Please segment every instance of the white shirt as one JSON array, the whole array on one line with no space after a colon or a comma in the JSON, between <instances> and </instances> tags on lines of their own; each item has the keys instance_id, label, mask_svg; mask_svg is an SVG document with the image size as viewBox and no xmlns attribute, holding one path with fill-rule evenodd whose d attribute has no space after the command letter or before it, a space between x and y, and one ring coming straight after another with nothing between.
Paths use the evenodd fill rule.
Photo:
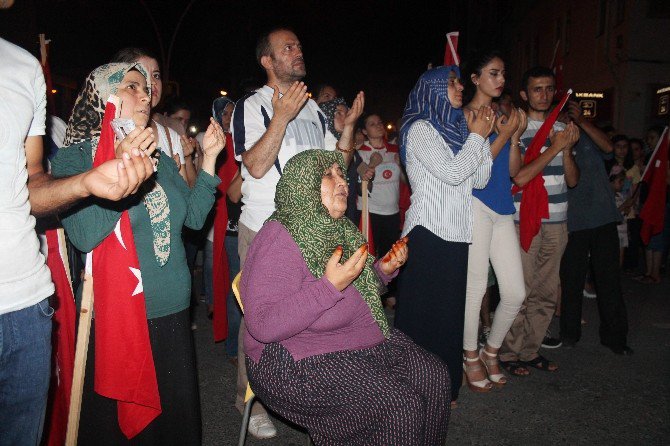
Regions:
<instances>
[{"instance_id":1,"label":"white shirt","mask_svg":"<svg viewBox=\"0 0 670 446\"><path fill-rule=\"evenodd\" d=\"M174 154L178 154L182 165L185 164L185 159L179 134L176 131L169 127L164 126L154 120L158 131L158 148L171 158ZM169 132L170 140L168 141L166 130Z\"/></svg>"},{"instance_id":2,"label":"white shirt","mask_svg":"<svg viewBox=\"0 0 670 446\"><path fill-rule=\"evenodd\" d=\"M375 168L375 175L373 182L372 190L369 194L368 207L369 212L379 215L393 215L399 212L399 184L401 172L401 168L396 161L397 152L389 151L386 145L382 149L373 148L368 140L359 148L358 153L364 163L369 164L373 153L378 153L382 158L382 163ZM360 196L357 199L357 209L362 210L362 200Z\"/></svg>"},{"instance_id":3,"label":"white shirt","mask_svg":"<svg viewBox=\"0 0 670 446\"><path fill-rule=\"evenodd\" d=\"M30 213L30 204L28 200L26 157L24 144L27 136L45 135L45 117L46 95L45 83L40 65L36 59L26 51L0 38L0 117L0 314L21 310L37 303L52 294L54 289L44 256L39 252L39 243L35 230L35 219Z\"/></svg>"},{"instance_id":4,"label":"white shirt","mask_svg":"<svg viewBox=\"0 0 670 446\"><path fill-rule=\"evenodd\" d=\"M253 231L259 231L266 219L275 211L274 199L277 184L281 176L281 172L287 161L295 155L309 149L335 150L337 141L327 128L325 116L316 103L309 99L296 118L294 118L288 125L275 163L261 179L252 178L243 162L241 167L243 208L239 221ZM252 147L265 133L273 115L272 101L273 89L266 85L237 102L232 118L232 133L237 161L242 161L242 153Z\"/></svg>"},{"instance_id":5,"label":"white shirt","mask_svg":"<svg viewBox=\"0 0 670 446\"><path fill-rule=\"evenodd\" d=\"M403 236L410 232L414 226L421 225L445 241L472 243L472 188L485 188L491 173L492 159L489 141L475 133L471 133L456 156L443 138L430 123L424 120L417 120L409 129L406 152L407 160L407 172L412 190L411 204L406 213Z\"/></svg>"}]
</instances>

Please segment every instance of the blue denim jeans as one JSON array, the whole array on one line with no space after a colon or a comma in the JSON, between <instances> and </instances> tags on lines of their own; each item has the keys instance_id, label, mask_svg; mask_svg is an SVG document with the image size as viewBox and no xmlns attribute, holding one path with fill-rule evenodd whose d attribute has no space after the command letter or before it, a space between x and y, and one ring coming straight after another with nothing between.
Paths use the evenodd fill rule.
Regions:
<instances>
[{"instance_id":1,"label":"blue denim jeans","mask_svg":"<svg viewBox=\"0 0 670 446\"><path fill-rule=\"evenodd\" d=\"M42 433L50 378L51 360L51 318L54 311L49 305L47 298L38 303L24 309L0 315L0 445L39 445Z\"/></svg>"},{"instance_id":2,"label":"blue denim jeans","mask_svg":"<svg viewBox=\"0 0 670 446\"><path fill-rule=\"evenodd\" d=\"M237 357L238 345L238 338L241 316L241 312L237 304L235 297L230 287L226 300L228 320L228 335L225 342L227 355L231 357ZM207 241L204 252L204 265L203 267L205 292L207 304L213 304L213 242ZM237 247L238 237L225 236L225 249L227 254L229 267L229 275L231 282L239 272L240 268L240 262Z\"/></svg>"}]
</instances>

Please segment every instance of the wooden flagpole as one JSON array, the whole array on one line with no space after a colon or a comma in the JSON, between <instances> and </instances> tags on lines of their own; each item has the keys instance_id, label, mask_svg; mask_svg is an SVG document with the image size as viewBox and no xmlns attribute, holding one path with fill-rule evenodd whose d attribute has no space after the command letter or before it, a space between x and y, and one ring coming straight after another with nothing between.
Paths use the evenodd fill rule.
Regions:
<instances>
[{"instance_id":1,"label":"wooden flagpole","mask_svg":"<svg viewBox=\"0 0 670 446\"><path fill-rule=\"evenodd\" d=\"M87 257L79 322L77 334L75 355L73 377L65 445L68 446L76 446L77 442L78 430L80 418L83 388L92 317L93 303L93 281L91 267L91 261L92 253L88 253Z\"/></svg>"},{"instance_id":2,"label":"wooden flagpole","mask_svg":"<svg viewBox=\"0 0 670 446\"><path fill-rule=\"evenodd\" d=\"M361 230L363 234L366 241L368 241L369 227L369 222L368 199L368 190L369 180L362 180L362 186L361 184L362 194L362 219Z\"/></svg>"}]
</instances>

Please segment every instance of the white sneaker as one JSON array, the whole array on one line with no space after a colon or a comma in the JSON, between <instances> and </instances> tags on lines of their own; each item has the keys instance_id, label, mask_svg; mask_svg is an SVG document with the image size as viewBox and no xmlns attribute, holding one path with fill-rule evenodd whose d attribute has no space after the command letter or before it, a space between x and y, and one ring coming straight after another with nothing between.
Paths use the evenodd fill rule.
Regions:
<instances>
[{"instance_id":1,"label":"white sneaker","mask_svg":"<svg viewBox=\"0 0 670 446\"><path fill-rule=\"evenodd\" d=\"M252 436L258 439L268 439L277 436L277 431L275 427L266 412L261 414L254 415L249 417L248 431Z\"/></svg>"},{"instance_id":2,"label":"white sneaker","mask_svg":"<svg viewBox=\"0 0 670 446\"><path fill-rule=\"evenodd\" d=\"M590 292L585 289L583 291L583 295L586 299L587 298L593 299L597 297L597 296L594 292Z\"/></svg>"}]
</instances>

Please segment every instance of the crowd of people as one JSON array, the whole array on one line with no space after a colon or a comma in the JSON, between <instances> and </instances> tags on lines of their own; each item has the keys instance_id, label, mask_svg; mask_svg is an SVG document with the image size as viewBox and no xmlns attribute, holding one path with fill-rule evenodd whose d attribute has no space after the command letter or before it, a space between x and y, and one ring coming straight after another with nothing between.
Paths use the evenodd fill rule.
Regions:
<instances>
[{"instance_id":1,"label":"crowd of people","mask_svg":"<svg viewBox=\"0 0 670 446\"><path fill-rule=\"evenodd\" d=\"M541 348L574 347L581 337L583 297L597 294L602 345L619 355L629 355L627 315L620 284L621 272L638 272L643 251L646 270L637 280L652 284L659 282L661 263L667 257L668 231L653 236L646 246L641 243L639 213L646 193L640 182L647 158L663 131L652 127L644 142L597 127L570 101L556 120L556 79L550 68L529 67L520 82L523 109L515 107L505 86L505 61L493 50L470 57L463 65L432 68L421 75L408 97L396 141L387 134L380 111L365 112L365 94L360 91L349 105L331 84L320 86L313 101L305 84L306 67L298 35L286 28L276 28L259 37L255 57L267 76L265 84L235 102L223 96L213 101L209 128L197 137L186 136L191 108L176 98L158 113L163 91L158 60L148 51L127 47L87 76L61 139L50 133L56 149L47 174L42 165L46 115L45 83L39 63L26 51L0 38L0 104L2 152L0 229L0 356L0 444L40 444L51 369L51 278L35 234L35 217L58 214L71 244L83 253L95 252L111 236L124 242L119 222L129 221L137 254L148 348L160 400L158 413L132 432L126 429L116 400L104 395L93 380L98 351L122 341L120 326L111 345L98 341L92 329L79 432L81 443L201 444L202 430L191 314L193 264L200 245L203 250L203 278L208 314L216 323L224 317L227 359L237 368L237 408L242 412L248 382L257 395L247 430L257 438L276 436L267 408L306 429L315 444L444 445L451 412L456 408L462 381L473 392L485 393L536 370L555 373L560 367L542 354ZM135 129L113 142L113 159L99 161L106 140L110 94L120 99L116 118L133 121ZM244 317L229 284L239 272ZM549 323L560 313L560 339L548 336ZM369 215L372 239L358 229L361 214ZM487 298L492 282L497 283L499 304ZM94 328L102 322L106 309L95 306ZM389 324L386 313L395 310L394 325Z\"/></svg>"}]
</instances>

